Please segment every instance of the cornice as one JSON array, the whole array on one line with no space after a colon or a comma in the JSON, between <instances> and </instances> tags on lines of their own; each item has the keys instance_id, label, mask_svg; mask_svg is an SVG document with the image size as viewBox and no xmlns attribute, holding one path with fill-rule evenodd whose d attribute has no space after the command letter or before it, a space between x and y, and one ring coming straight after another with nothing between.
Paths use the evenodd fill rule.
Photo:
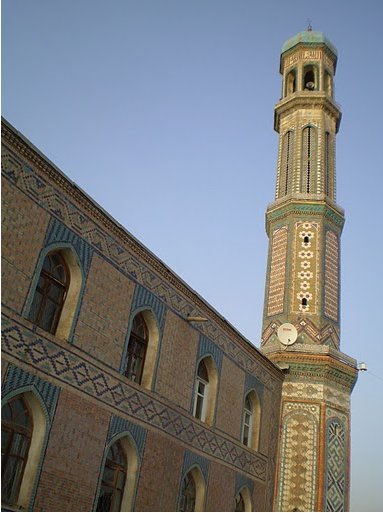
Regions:
<instances>
[{"instance_id":1,"label":"cornice","mask_svg":"<svg viewBox=\"0 0 383 513\"><path fill-rule=\"evenodd\" d=\"M323 92L299 91L292 94L278 102L275 107L274 118L274 128L279 134L280 120L281 116L288 114L292 111L296 111L300 109L322 109L336 121L336 133L338 132L342 115L339 106Z\"/></svg>"},{"instance_id":2,"label":"cornice","mask_svg":"<svg viewBox=\"0 0 383 513\"><path fill-rule=\"evenodd\" d=\"M322 199L304 199L300 200L293 196L291 196L281 204L275 202L268 206L266 213L266 231L269 235L271 223L279 222L284 219L290 216L302 215L307 216L316 216L320 215L326 218L341 230L342 230L345 220L343 210L339 207L335 207L331 205L325 200L323 195L317 195Z\"/></svg>"}]
</instances>

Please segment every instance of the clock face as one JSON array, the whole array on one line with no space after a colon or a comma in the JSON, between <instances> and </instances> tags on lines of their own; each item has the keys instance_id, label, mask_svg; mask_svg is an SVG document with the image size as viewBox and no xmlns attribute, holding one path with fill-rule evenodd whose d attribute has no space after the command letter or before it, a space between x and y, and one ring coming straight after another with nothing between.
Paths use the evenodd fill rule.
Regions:
<instances>
[{"instance_id":1,"label":"clock face","mask_svg":"<svg viewBox=\"0 0 383 513\"><path fill-rule=\"evenodd\" d=\"M284 345L287 346L294 344L297 339L297 334L298 336L297 330L293 324L287 323L285 323L280 326L279 327L277 332L279 341Z\"/></svg>"}]
</instances>

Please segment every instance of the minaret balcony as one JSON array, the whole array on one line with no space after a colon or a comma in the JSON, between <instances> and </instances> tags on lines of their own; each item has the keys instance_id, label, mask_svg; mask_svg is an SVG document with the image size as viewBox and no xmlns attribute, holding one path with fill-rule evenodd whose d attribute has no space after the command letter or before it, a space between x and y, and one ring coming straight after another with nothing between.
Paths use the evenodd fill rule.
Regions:
<instances>
[{"instance_id":1,"label":"minaret balcony","mask_svg":"<svg viewBox=\"0 0 383 513\"><path fill-rule=\"evenodd\" d=\"M316 109L322 109L336 121L336 132L338 132L342 115L341 113L340 106L324 92L318 91L297 91L280 100L275 106L274 121L274 128L279 134L281 116L292 112L296 112L301 109L309 110Z\"/></svg>"}]
</instances>

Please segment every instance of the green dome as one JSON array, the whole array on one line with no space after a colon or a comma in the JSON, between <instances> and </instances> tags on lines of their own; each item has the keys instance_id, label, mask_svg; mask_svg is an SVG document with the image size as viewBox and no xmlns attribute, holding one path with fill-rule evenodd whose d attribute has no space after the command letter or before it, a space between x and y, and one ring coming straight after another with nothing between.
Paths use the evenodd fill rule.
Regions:
<instances>
[{"instance_id":1,"label":"green dome","mask_svg":"<svg viewBox=\"0 0 383 513\"><path fill-rule=\"evenodd\" d=\"M335 57L337 57L337 51L335 47L325 36L322 32L309 30L301 32L289 39L283 44L281 52L282 54L289 50L295 46L301 43L308 44L324 44L328 47Z\"/></svg>"}]
</instances>

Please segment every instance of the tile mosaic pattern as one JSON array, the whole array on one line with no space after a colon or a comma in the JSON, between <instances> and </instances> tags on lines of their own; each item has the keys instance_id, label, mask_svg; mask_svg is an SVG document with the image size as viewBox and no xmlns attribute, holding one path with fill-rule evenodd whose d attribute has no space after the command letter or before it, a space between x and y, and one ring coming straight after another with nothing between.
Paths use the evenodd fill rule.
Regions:
<instances>
[{"instance_id":1,"label":"tile mosaic pattern","mask_svg":"<svg viewBox=\"0 0 383 513\"><path fill-rule=\"evenodd\" d=\"M267 315L270 316L275 315L284 311L284 295L285 291L286 269L288 235L288 231L287 227L283 227L274 231L272 235L270 268L268 294L267 305Z\"/></svg>"},{"instance_id":2,"label":"tile mosaic pattern","mask_svg":"<svg viewBox=\"0 0 383 513\"><path fill-rule=\"evenodd\" d=\"M347 467L347 443L346 430L342 421L337 418L332 418L327 421L326 430L326 459L325 496L324 511L346 511L347 477L346 471Z\"/></svg>"},{"instance_id":3,"label":"tile mosaic pattern","mask_svg":"<svg viewBox=\"0 0 383 513\"><path fill-rule=\"evenodd\" d=\"M294 274L292 302L292 311L298 313L300 312L313 314L317 312L318 269L318 247L319 223L307 222L298 221L295 226L295 245L293 270ZM302 299L306 299L307 304L302 304Z\"/></svg>"},{"instance_id":4,"label":"tile mosaic pattern","mask_svg":"<svg viewBox=\"0 0 383 513\"><path fill-rule=\"evenodd\" d=\"M155 399L150 395L129 385L125 379L86 360L81 358L68 346L62 347L57 343L36 335L25 326L21 320L19 324L4 315L2 325L2 347L4 355L8 355L16 360L27 361L31 367L102 402L137 420L159 429L185 443L191 444L198 450L234 466L253 477L265 482L267 474L267 458L261 454L248 451L241 445L230 440L201 425L200 423Z\"/></svg>"},{"instance_id":5,"label":"tile mosaic pattern","mask_svg":"<svg viewBox=\"0 0 383 513\"><path fill-rule=\"evenodd\" d=\"M326 324L320 330L313 321L308 318L298 318L295 324L299 335L306 334L309 338L311 340L318 344L331 346L335 348L339 348L340 338L339 328L331 324ZM263 346L273 338L276 338L278 327L283 323L279 320L269 323L263 333L261 344Z\"/></svg>"},{"instance_id":6,"label":"tile mosaic pattern","mask_svg":"<svg viewBox=\"0 0 383 513\"><path fill-rule=\"evenodd\" d=\"M290 402L286 402L283 407L283 412L280 457L281 464L277 505L277 511L294 511L296 507L298 511L314 511L316 494L317 478L317 459L318 459L316 442L319 428L319 416L320 410L319 405Z\"/></svg>"},{"instance_id":7,"label":"tile mosaic pattern","mask_svg":"<svg viewBox=\"0 0 383 513\"><path fill-rule=\"evenodd\" d=\"M327 231L325 238L325 268L324 291L324 314L331 319L337 322L338 320L339 292L339 241L336 233L332 231Z\"/></svg>"},{"instance_id":8,"label":"tile mosaic pattern","mask_svg":"<svg viewBox=\"0 0 383 513\"><path fill-rule=\"evenodd\" d=\"M46 210L82 238L95 250L99 252L114 266L147 289L170 308L180 315L205 316L206 308L205 303L164 265L125 230L110 218L99 208L93 205L86 196L40 156L15 135L6 126L2 124L3 146L2 171L4 176ZM215 320L201 324L198 329L241 367L246 371L253 374L274 392L278 393L279 383L265 367L249 356L247 350L242 348L243 340L233 329L228 335L227 326L217 315ZM11 144L26 161L17 157L5 144ZM47 181L47 176L57 188Z\"/></svg>"}]
</instances>

